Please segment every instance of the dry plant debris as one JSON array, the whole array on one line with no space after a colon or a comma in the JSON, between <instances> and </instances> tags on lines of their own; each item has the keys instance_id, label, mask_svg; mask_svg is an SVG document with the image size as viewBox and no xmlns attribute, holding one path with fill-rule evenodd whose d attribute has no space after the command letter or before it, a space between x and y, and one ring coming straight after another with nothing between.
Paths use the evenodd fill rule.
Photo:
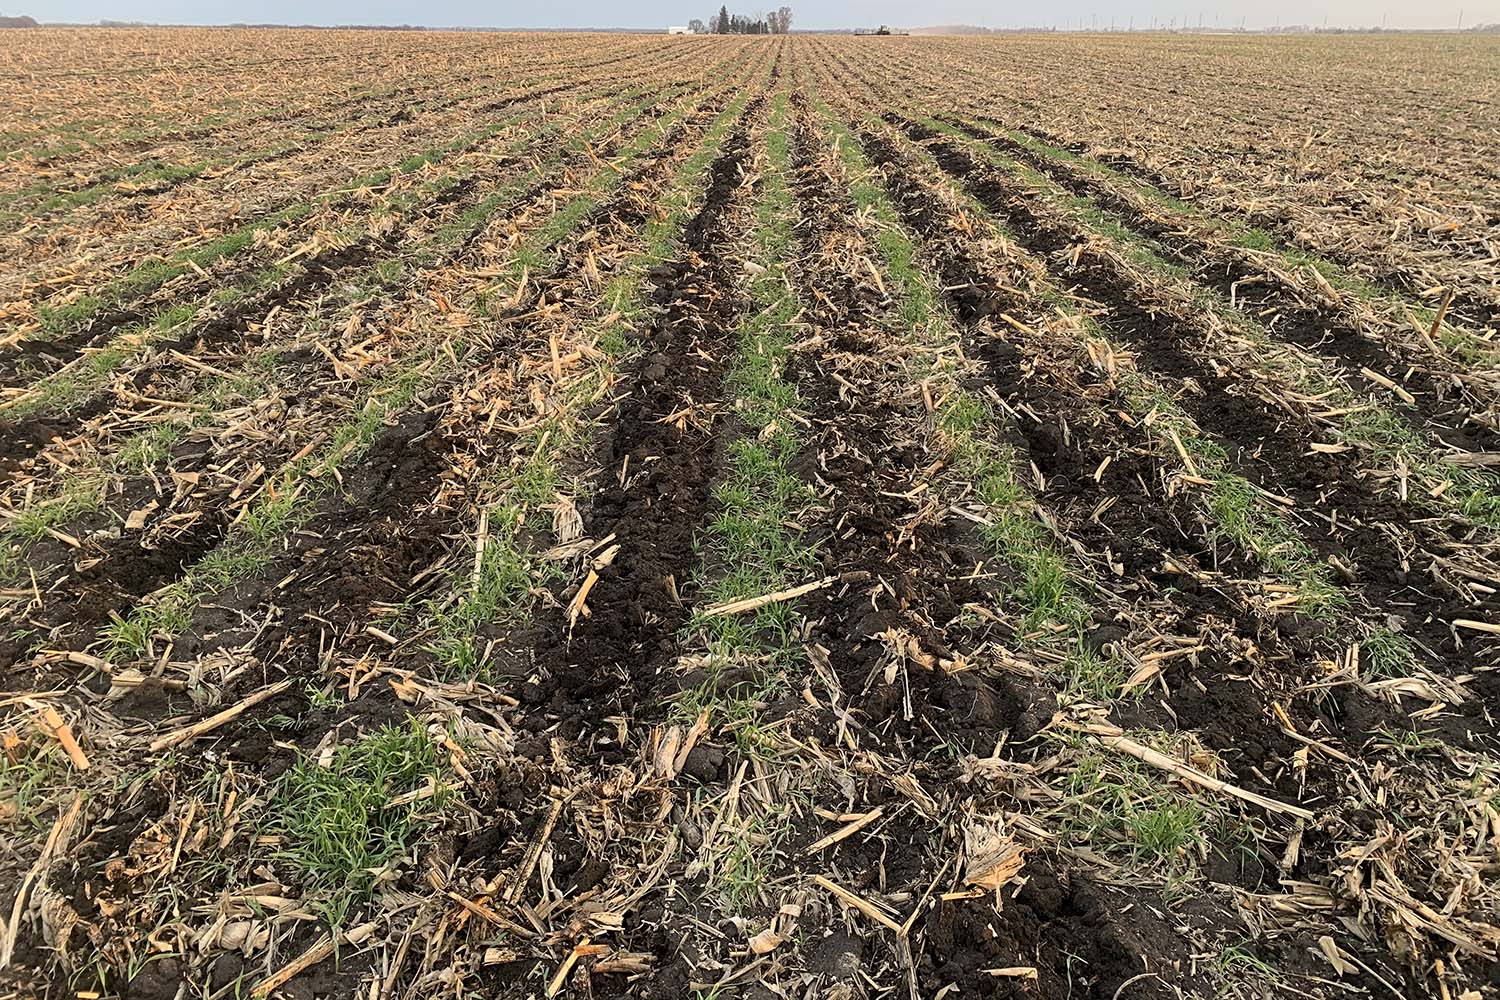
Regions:
<instances>
[{"instance_id":1,"label":"dry plant debris","mask_svg":"<svg viewBox=\"0 0 1500 1000\"><path fill-rule=\"evenodd\" d=\"M1500 980L1500 554L1496 44L1492 37L691 38L354 31L43 29L5 36L0 176L0 817L0 982L7 995L50 998L853 997L1494 997Z\"/></svg>"}]
</instances>

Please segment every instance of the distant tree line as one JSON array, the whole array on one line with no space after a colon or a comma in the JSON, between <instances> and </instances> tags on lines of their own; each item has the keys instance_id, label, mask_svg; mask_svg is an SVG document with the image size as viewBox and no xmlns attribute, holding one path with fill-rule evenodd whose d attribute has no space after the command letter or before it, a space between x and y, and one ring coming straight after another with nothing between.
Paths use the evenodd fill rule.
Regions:
<instances>
[{"instance_id":1,"label":"distant tree line","mask_svg":"<svg viewBox=\"0 0 1500 1000\"><path fill-rule=\"evenodd\" d=\"M17 16L0 16L0 28L34 27L38 26L38 22L32 17L25 15Z\"/></svg>"},{"instance_id":2,"label":"distant tree line","mask_svg":"<svg viewBox=\"0 0 1500 1000\"><path fill-rule=\"evenodd\" d=\"M738 34L761 35L770 34L789 34L792 14L791 8L784 6L762 17L751 17L737 14L731 15L724 5L716 15L712 16L707 25L701 19L692 19L689 23L689 28L693 33Z\"/></svg>"}]
</instances>

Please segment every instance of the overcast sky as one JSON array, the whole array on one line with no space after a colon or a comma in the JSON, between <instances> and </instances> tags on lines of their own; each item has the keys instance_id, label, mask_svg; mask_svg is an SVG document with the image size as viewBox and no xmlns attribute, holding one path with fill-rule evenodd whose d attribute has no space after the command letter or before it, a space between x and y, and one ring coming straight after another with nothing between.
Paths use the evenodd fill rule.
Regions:
<instances>
[{"instance_id":1,"label":"overcast sky","mask_svg":"<svg viewBox=\"0 0 1500 1000\"><path fill-rule=\"evenodd\" d=\"M961 23L998 27L1030 25L1091 26L1097 16L1099 27L1149 26L1152 20L1208 25L1262 27L1293 23L1373 26L1385 23L1390 27L1442 28L1486 22L1500 22L1500 0L1367 0L1268 0L1156 0L1054 0L1050 3L986 2L979 0L809 0L792 3L794 28L830 28L880 24L915 26ZM102 18L170 23L213 24L248 22L332 24L345 23L420 24L432 26L582 27L652 27L686 23L692 17L707 19L719 0L636 0L630 3L587 0L556 4L474 0L0 0L0 14L28 13L42 21L93 23ZM779 5L783 0L754 0L728 4L733 12L752 13Z\"/></svg>"}]
</instances>

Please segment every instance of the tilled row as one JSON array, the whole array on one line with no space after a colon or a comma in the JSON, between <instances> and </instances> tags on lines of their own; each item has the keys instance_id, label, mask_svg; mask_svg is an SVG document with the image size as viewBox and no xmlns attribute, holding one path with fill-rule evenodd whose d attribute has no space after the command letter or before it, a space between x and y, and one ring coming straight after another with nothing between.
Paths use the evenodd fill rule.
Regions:
<instances>
[{"instance_id":1,"label":"tilled row","mask_svg":"<svg viewBox=\"0 0 1500 1000\"><path fill-rule=\"evenodd\" d=\"M883 235L858 220L870 214L850 192L850 179L818 115L804 106L798 130L799 198L807 225L801 286L817 323L818 338L800 355L815 434L816 480L827 512L828 534L818 548L842 582L806 600L813 656L832 674L814 685L827 705L795 725L796 737L847 753L857 792L843 807L847 814L888 813L892 816L824 854L818 866L855 891L918 902L905 950L880 944L851 950L879 981L910 978L923 995L954 986L1006 997L1007 985L984 972L987 967L1035 967L1041 989L1062 988L1063 939L1094 967L1109 953L1129 954L1121 925L1102 919L1106 896L1084 878L1065 888L1039 859L1030 865L1034 887L997 910L990 902L957 894L927 907L920 904L928 885L945 882L947 858L965 851L974 799L959 783L955 763L937 751L946 745L984 756L1008 738L1023 743L1045 726L1056 704L1046 687L1024 677L982 670L988 644L1011 645L1016 637L989 610L1002 607L1015 581L1008 568L990 560L974 524L948 510L949 485L928 489L950 459L934 431L944 378L912 378L912 291L901 288L877 249ZM932 802L901 813L886 783L906 769ZM948 302L961 312L968 300L963 288L954 288ZM874 260L882 260L868 281L849 282ZM1040 931L1046 922L1058 929L1055 946ZM1096 923L1090 934L1075 933L1087 921Z\"/></svg>"},{"instance_id":2,"label":"tilled row","mask_svg":"<svg viewBox=\"0 0 1500 1000\"><path fill-rule=\"evenodd\" d=\"M1308 700L1310 692L1294 690L1299 683L1305 683L1306 673L1292 666L1292 659L1278 652L1274 635L1269 637L1262 635L1261 642L1268 642L1267 655L1271 688L1259 710L1255 705L1257 687L1235 682L1233 660L1221 661L1210 670L1200 669L1186 673L1179 667L1170 669L1174 692L1188 679L1206 694L1218 682L1220 690L1213 693L1211 702L1175 696L1168 716L1154 715L1156 725L1165 723L1172 729L1182 726L1203 726L1201 732L1212 737L1213 745L1236 752L1226 759L1234 760L1237 755L1249 769L1239 770L1238 779L1252 787L1259 785L1274 793L1296 795L1301 786L1291 772L1279 771L1279 780L1273 783L1263 780L1255 764L1260 759L1257 753L1244 754L1247 739L1254 737L1263 740L1273 737L1280 750L1265 759L1274 760L1278 756L1295 756L1296 742L1278 736L1269 709L1285 698L1303 731L1317 732L1321 729L1337 733L1342 732L1354 741L1364 740L1370 726L1399 725L1400 715L1385 715L1385 721L1376 723L1369 713L1374 706L1359 690L1350 691L1343 700L1343 710L1331 717L1326 714L1326 703L1320 707L1315 700ZM973 310L974 299L984 300L983 288L988 282L976 280L977 274L971 270L968 274L944 272L944 283L957 292L954 305L962 312L969 308L972 316L984 316L984 310ZM1357 812L1345 812L1339 822L1314 832L1310 829L1302 842L1305 850L1315 853L1325 853L1341 837L1359 837L1357 822L1353 830L1343 825L1358 816ZM1211 615L1217 610L1221 613L1220 622L1243 621L1243 610L1225 604L1224 595L1209 589L1206 594L1208 601L1193 600L1188 606L1196 606L1198 614ZM943 239L939 233L967 231L961 220L944 222L940 214L923 219L921 207L907 217L931 238ZM1448 727L1449 737L1458 740L1453 746L1463 755L1487 745L1487 739L1472 732L1474 716L1468 722L1469 733L1464 733L1462 724ZM1348 793L1339 794L1342 790L1336 774L1324 769L1313 783L1314 788L1333 799L1348 799ZM1425 869L1422 863L1409 859L1403 863L1404 876L1417 881L1433 877L1437 886L1448 876ZM892 173L896 194L911 187L910 178L919 172L908 162ZM1404 777L1411 780L1404 794L1411 794L1425 779L1420 767ZM1142 714L1122 709L1123 719L1152 724L1153 713ZM1282 688L1275 678L1278 674L1291 681L1292 687ZM1016 398L1017 409L1025 413L1027 404ZM1225 700L1234 688L1242 692L1233 699ZM1379 963L1385 961L1374 953L1365 954ZM1212 618L1203 618L1201 623L1212 628ZM1376 708L1374 717L1379 719L1385 710ZM1245 692L1253 696L1247 704L1244 699ZM925 208L930 214L934 207L930 202ZM910 206L910 200L898 197L898 202L905 201ZM1088 537L1086 530L1076 537ZM1203 656L1195 656L1191 662L1197 662ZM1186 710L1197 701L1191 713ZM1308 858L1309 866L1318 863ZM1215 707L1208 712L1203 711L1211 705ZM1038 457L1033 446L1033 458Z\"/></svg>"},{"instance_id":3,"label":"tilled row","mask_svg":"<svg viewBox=\"0 0 1500 1000\"><path fill-rule=\"evenodd\" d=\"M27 186L13 192L0 188L0 207L35 218L40 213L65 213L83 205L96 205L101 198L135 200L157 196L182 185L227 180L232 186L239 171L311 151L350 134L392 128L429 111L460 107L479 95L486 100L477 110L490 113L506 105L511 98L494 96L497 86L519 78L552 86L557 93L590 78L603 78L589 71L659 58L661 50L621 53L602 59L579 52L568 60L523 52L515 65L500 67L486 60L475 65L444 58L441 75L412 75L408 65L405 83L352 98L336 98L319 107L256 114L241 122L222 122L197 130L181 130L152 140L135 140L117 147L95 144L87 151L39 162L2 180L18 183L24 178ZM282 124L276 144L266 145L266 124ZM212 138L207 160L205 150L187 140ZM226 152L240 152L238 157L225 157ZM120 166L122 154L131 161ZM324 96L313 90L313 99Z\"/></svg>"},{"instance_id":4,"label":"tilled row","mask_svg":"<svg viewBox=\"0 0 1500 1000\"><path fill-rule=\"evenodd\" d=\"M240 634L276 668L313 679L344 668L348 640L341 622L363 624L383 602L412 592L418 581L401 576L425 568L443 578L451 576L444 564L451 540L444 537L453 514L443 512L466 487L448 475L464 468L463 451L480 462L495 457L473 447L483 438L456 418L470 391L494 391L508 380L484 377L466 386L464 378L445 380L455 402L421 404L421 395L396 425L380 435L358 469L350 468L343 484L368 527L352 534L342 531L345 518L330 508L300 531L291 552L266 569L256 587L220 595L215 604L227 611L262 601L271 629L247 627ZM600 190L620 193L602 204L591 194L580 195L562 209L575 225L552 238L583 230L581 241L535 247L557 253L556 268L522 281L502 318L498 339L485 337L462 357L463 370L480 375L507 351L534 352L538 335L545 353L549 333L555 348L559 328L550 318L574 304L575 254L598 262L597 278L610 273L610 256L624 249L613 242L651 215L650 203L693 147L687 140L706 115L698 111L682 126L664 130L642 164ZM239 628L238 613L221 616L206 606L176 655L190 654L201 643L205 667L215 660L209 644L230 641L225 629ZM236 723L228 734L233 757L252 770L259 764L257 713ZM389 693L382 684L370 697L353 703L378 717L392 710ZM150 691L138 693L117 710L154 716ZM592 365L587 343L581 359L575 353L555 362L571 371ZM517 371L526 377L512 385L537 387L536 371L523 363ZM272 714L290 703L279 697L265 706ZM363 670L349 672L350 691L357 690ZM445 288L455 310L467 298ZM136 895L123 884L110 886L110 894ZM602 290L591 284L579 293L595 296ZM315 741L322 732L314 726L307 735ZM294 948L304 939L295 935L288 945ZM321 638L316 621L328 622ZM490 427L501 410L490 409Z\"/></svg>"},{"instance_id":5,"label":"tilled row","mask_svg":"<svg viewBox=\"0 0 1500 1000\"><path fill-rule=\"evenodd\" d=\"M58 570L66 575L57 581L94 596L87 603L94 613L70 617L71 643L87 642L89 625L120 608L120 602L152 592L220 543L231 522L243 518L249 505L265 501L262 485L274 484L282 472L328 438L327 428L335 428L365 401L342 392L320 394L312 388L331 378L337 383L355 376L357 386L379 385L387 372L399 374L405 358L411 357L425 325L424 314L434 314L441 328L444 306L451 294L441 279L436 287L413 278L408 288L374 315L363 321L377 328L386 324L418 334L418 339L405 346L392 342L395 352L382 361L389 347L374 355L347 354L358 368L328 352L311 355L310 363L300 364L281 413L293 415L306 432L286 435L275 413L268 414L267 443L256 457L266 472L266 484L256 484L257 488L210 492L200 497L173 497L188 503L176 506L174 516L187 519L191 528L165 545L168 555L136 565L160 564L160 575L147 577L119 590L113 578L118 566L131 563L140 546L132 536L110 542L106 534L103 553L85 560L92 564L83 579L72 579L65 562ZM554 182L566 190L588 185L590 175L566 176L585 161L581 153L557 181L540 175L516 201L498 205L505 213L496 217L507 231L506 246L528 231L552 224L554 203L547 191ZM182 458L168 457L165 470L148 469L140 477L127 481L127 488L110 506L121 514L150 502L160 480L169 474L174 482L193 482L199 474L212 468L212 454L187 450ZM479 228L444 252L449 265L492 254L492 243L479 240ZM654 123L638 130L634 141L670 142L676 131L661 134L654 117L667 112L669 106L657 106L645 117ZM601 152L609 156L611 146L623 146L627 134L610 124L603 127ZM91 514L81 525L68 524L67 529L81 536L88 524L103 521L106 528L117 518L106 509ZM707 94L688 96L677 114L712 100ZM283 348L274 326L264 339L269 350L277 353ZM232 437L222 442L226 458L242 459ZM48 598L69 606L76 592L67 589ZM336 319L327 326L357 336L358 328ZM608 169L594 166L592 177L614 180ZM35 608L32 621L46 622L46 608ZM440 266L426 273L440 277L446 268ZM244 371L255 370L254 351ZM93 580L107 590L102 593L88 581ZM65 549L55 554L77 558ZM158 405L162 401L154 395L146 398ZM48 564L33 558L33 566ZM344 352L350 345L338 344Z\"/></svg>"},{"instance_id":6,"label":"tilled row","mask_svg":"<svg viewBox=\"0 0 1500 1000\"><path fill-rule=\"evenodd\" d=\"M1448 623L1487 608L1489 599L1454 586L1434 564L1412 568L1427 575L1425 594L1412 594L1405 574L1384 579L1384 568L1405 564L1399 545L1381 526L1403 524L1406 515L1381 492L1371 490L1356 453L1319 450L1310 427L1300 431L1268 410L1263 399L1240 394L1246 379L1197 355L1201 334L1194 319L1134 304L1139 287L1112 265L1112 258L1076 253L1078 234L1057 218L1038 214L1029 200L961 150L938 143L932 146L940 164L1004 220L1022 245L1046 261L1072 260L1066 276L1083 295L1107 308L1103 321L1135 352L1136 360L1166 383L1189 378L1199 392L1180 399L1200 426L1227 444L1253 482L1277 494L1294 499L1300 511L1337 510L1340 516L1327 531L1311 527L1305 535L1323 556L1371 578L1364 589L1372 604L1386 614L1399 613L1415 600L1448 605L1447 621L1434 621L1422 638L1444 652L1455 650ZM1453 534L1417 527L1425 547L1436 554L1445 554Z\"/></svg>"},{"instance_id":7,"label":"tilled row","mask_svg":"<svg viewBox=\"0 0 1500 1000\"><path fill-rule=\"evenodd\" d=\"M967 65L950 54L918 64L910 60L902 69L949 83L955 75L966 80L986 113L996 113L1051 143L1090 155L1096 151L1120 168L1222 213L1237 215L1272 230L1294 245L1313 246L1322 254L1415 295L1436 287L1452 287L1465 302L1464 314L1483 325L1494 315L1493 283L1483 276L1495 265L1486 245L1491 221L1474 192L1481 190L1472 158L1466 157L1464 180L1434 186L1434 163L1425 164L1418 178L1405 178L1392 190L1386 169L1374 170L1357 181L1347 169L1318 167L1322 156L1357 156L1366 148L1389 149L1372 133L1370 116L1361 115L1360 139L1319 143L1318 155L1309 155L1308 146L1327 136L1301 135L1302 149L1267 147L1264 132L1279 133L1287 124L1280 115L1264 129L1238 135L1243 146L1214 159L1197 151L1243 129L1246 118L1214 116L1212 124L1175 117L1155 130L1130 127L1122 132L1112 98L1097 106L1088 125L1061 113L1070 110L1056 89L1037 90L1017 100L1010 92L997 92L988 73L997 73L1025 91L1033 85L1011 65L988 58ZM1098 81L1098 93L1113 95L1122 80ZM1165 140L1185 133L1196 137L1193 143ZM1049 73L1047 63L1031 67L1030 73ZM1129 120L1140 124L1138 108ZM934 73L934 64L943 66L941 77ZM1181 100L1175 93L1163 101Z\"/></svg>"},{"instance_id":8,"label":"tilled row","mask_svg":"<svg viewBox=\"0 0 1500 1000\"><path fill-rule=\"evenodd\" d=\"M1379 378L1380 387L1396 386L1394 408L1433 425L1445 442L1467 450L1496 450L1495 388L1485 384L1492 372L1463 363L1464 359L1418 342L1427 331L1413 331L1409 304L1402 315L1378 315L1371 307L1390 308L1387 301L1371 301L1354 290L1341 293L1313 266L1299 267L1284 253L1278 255L1232 243L1180 213L1170 213L1146 199L1043 154L1001 132L955 119L954 124L970 137L1037 171L1108 212L1111 219L1173 260L1188 264L1197 280L1243 312L1261 319L1278 335L1315 353L1331 357L1351 380ZM924 141L938 136L922 123L886 116Z\"/></svg>"},{"instance_id":9,"label":"tilled row","mask_svg":"<svg viewBox=\"0 0 1500 1000\"><path fill-rule=\"evenodd\" d=\"M488 148L525 128L544 136L557 104L565 117L570 104L625 92L617 77L607 71L596 77L548 85L526 84L500 100L483 88L467 99L467 113L441 112L430 122L406 118L384 131L350 139L358 148L319 150L295 172L296 184L285 182L285 164L267 172L257 186L231 182L204 190L205 202L180 197L163 203L164 216L146 215L122 227L112 222L91 235L88 229L39 228L37 232L78 236L86 241L64 260L52 260L40 247L25 248L28 270L14 269L23 286L9 290L9 298L38 299L20 318L42 328L29 333L44 341L85 323L95 332L118 324L106 314L127 310L126 320L139 317L138 301L172 278L190 286L211 270L217 280L233 282L242 271L235 266L241 253L259 246L245 237L258 229L300 223L312 235L321 227L336 231L349 228L346 214L367 211L398 191L403 179L428 184L442 181L430 175L431 163L451 172L453 163L490 155ZM698 75L699 67L677 54L643 76L684 87ZM164 244L174 249L164 260L157 255ZM635 93L651 89L649 84L635 87Z\"/></svg>"},{"instance_id":10,"label":"tilled row","mask_svg":"<svg viewBox=\"0 0 1500 1000\"><path fill-rule=\"evenodd\" d=\"M96 285L113 276L110 267L135 266L164 244L180 251L212 232L232 230L238 222L272 214L321 193L380 186L380 170L395 161L420 164L439 151L461 148L475 124L508 110L536 105L544 123L549 97L562 101L621 83L618 67L602 67L589 72L550 69L546 74L522 74L523 87L512 86L513 74L440 80L433 99L420 103L403 96L398 111L361 124L359 119L326 132L327 140L306 146L285 143L218 166L159 168L166 178L158 184L132 185L122 200L90 196L90 190L55 197L65 202L82 200L90 210L62 221L43 212L13 209L28 221L16 233L5 253L14 255L18 275L30 279L18 290L60 302L87 279ZM681 51L652 61L629 75L642 80L691 80L702 68ZM91 190L116 194L119 183Z\"/></svg>"}]
</instances>

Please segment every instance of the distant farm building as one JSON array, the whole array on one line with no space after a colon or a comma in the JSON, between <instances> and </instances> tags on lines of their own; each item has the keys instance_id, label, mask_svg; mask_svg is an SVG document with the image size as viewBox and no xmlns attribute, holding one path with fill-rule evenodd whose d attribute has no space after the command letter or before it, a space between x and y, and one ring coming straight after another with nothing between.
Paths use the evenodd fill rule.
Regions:
<instances>
[{"instance_id":1,"label":"distant farm building","mask_svg":"<svg viewBox=\"0 0 1500 1000\"><path fill-rule=\"evenodd\" d=\"M666 32L670 35L685 35L690 33L690 29L686 26L669 26Z\"/></svg>"}]
</instances>

